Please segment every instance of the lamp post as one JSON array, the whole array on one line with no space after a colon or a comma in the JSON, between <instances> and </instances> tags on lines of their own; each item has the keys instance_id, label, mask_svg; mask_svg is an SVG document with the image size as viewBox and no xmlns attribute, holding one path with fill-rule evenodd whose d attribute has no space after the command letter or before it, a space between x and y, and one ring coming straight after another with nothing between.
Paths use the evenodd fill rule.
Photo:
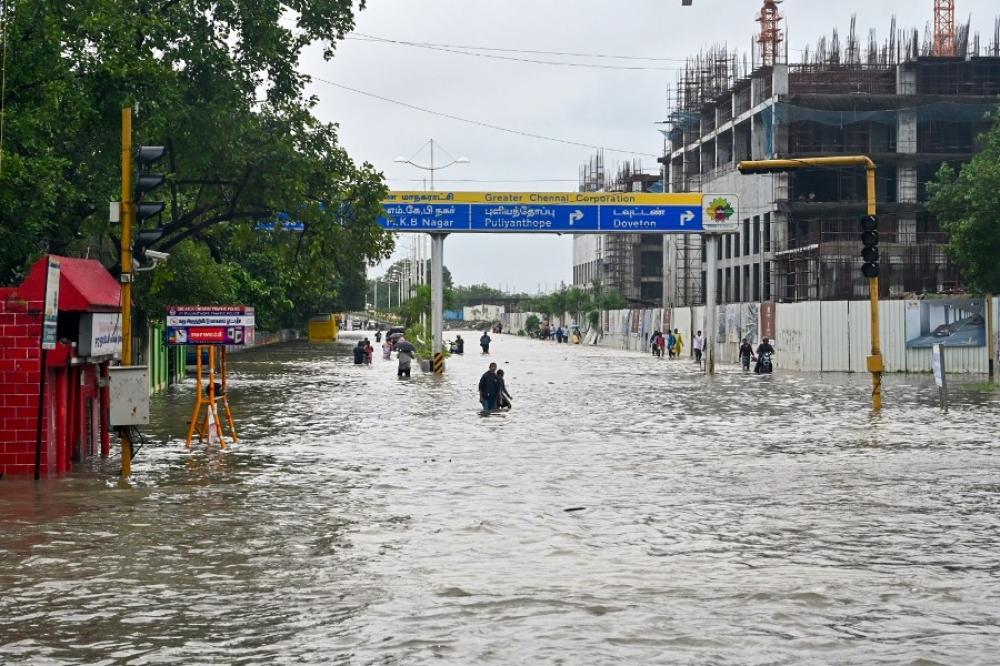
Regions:
<instances>
[{"instance_id":1,"label":"lamp post","mask_svg":"<svg viewBox=\"0 0 1000 666\"><path fill-rule=\"evenodd\" d=\"M432 306L432 351L434 355L434 366L436 372L443 372L443 358L439 357L443 349L443 246L447 233L431 233L431 284ZM449 167L455 164L466 164L471 161L465 157L454 158L448 163L441 165L435 165L435 143L432 137L428 143L430 150L430 165L423 165L403 157L396 157L395 162L408 164L422 170L430 171L430 190L434 192L435 184L434 179L435 171ZM421 274L425 269L425 261L421 253L420 260Z\"/></svg>"}]
</instances>

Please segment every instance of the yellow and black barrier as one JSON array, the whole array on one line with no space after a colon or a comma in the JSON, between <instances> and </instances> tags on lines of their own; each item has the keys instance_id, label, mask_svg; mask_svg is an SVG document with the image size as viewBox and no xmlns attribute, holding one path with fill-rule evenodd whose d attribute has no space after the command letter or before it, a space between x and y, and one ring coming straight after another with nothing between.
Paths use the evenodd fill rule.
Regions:
<instances>
[{"instance_id":1,"label":"yellow and black barrier","mask_svg":"<svg viewBox=\"0 0 1000 666\"><path fill-rule=\"evenodd\" d=\"M433 360L433 373L439 375L444 374L444 354L441 352L435 352Z\"/></svg>"}]
</instances>

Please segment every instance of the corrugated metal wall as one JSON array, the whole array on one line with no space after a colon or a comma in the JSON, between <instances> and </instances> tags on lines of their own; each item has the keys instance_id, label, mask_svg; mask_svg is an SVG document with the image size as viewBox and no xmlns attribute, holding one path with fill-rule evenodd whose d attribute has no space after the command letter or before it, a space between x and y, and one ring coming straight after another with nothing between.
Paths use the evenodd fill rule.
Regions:
<instances>
[{"instance_id":1,"label":"corrugated metal wall","mask_svg":"<svg viewBox=\"0 0 1000 666\"><path fill-rule=\"evenodd\" d=\"M870 302L863 301L802 302L776 305L776 366L792 370L834 372L867 372L866 358L870 353ZM906 301L892 300L880 302L880 319L882 351L888 372L931 372L930 349L907 349L905 323ZM606 313L607 331L599 342L603 346L643 352L648 351L648 337L662 326L662 309L643 310L614 310ZM760 338L761 322L758 304L720 305L718 315L723 336L717 343L716 356L720 363L738 363L738 344L745 335L751 337L756 345ZM988 347L975 348L948 348L947 371L955 373L988 373ZM679 329L684 339L684 355L690 355L692 338L697 330L704 330L705 307L674 308L669 316L670 327ZM1000 357L1000 298L993 298L994 335L992 343ZM508 331L522 328L526 314L506 314Z\"/></svg>"}]
</instances>

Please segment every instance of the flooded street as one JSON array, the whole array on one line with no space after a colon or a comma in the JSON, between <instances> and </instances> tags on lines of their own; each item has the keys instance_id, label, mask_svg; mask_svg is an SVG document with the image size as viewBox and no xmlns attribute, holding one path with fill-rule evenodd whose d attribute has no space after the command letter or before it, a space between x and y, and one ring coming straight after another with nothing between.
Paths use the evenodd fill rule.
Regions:
<instances>
[{"instance_id":1,"label":"flooded street","mask_svg":"<svg viewBox=\"0 0 1000 666\"><path fill-rule=\"evenodd\" d=\"M39 484L23 479L0 480L0 663L193 664L201 663L466 664L797 664L802 663L991 664L1000 652L1000 445L996 433L1000 396L990 387L953 381L951 413L942 416L930 376L887 376L884 414L870 415L869 376L782 373L769 377L746 376L731 367L708 379L689 361L659 361L646 355L496 336L492 357L481 357L469 331L466 357L452 359L443 379L416 372L410 381L396 380L394 359L363 367L351 364L349 335L338 345L285 344L234 355L230 397L242 442L225 452L182 446L194 399L193 381L155 398L148 443L135 460L133 488L118 488L114 461ZM475 384L490 359L505 369L515 408L507 415L479 417Z\"/></svg>"}]
</instances>

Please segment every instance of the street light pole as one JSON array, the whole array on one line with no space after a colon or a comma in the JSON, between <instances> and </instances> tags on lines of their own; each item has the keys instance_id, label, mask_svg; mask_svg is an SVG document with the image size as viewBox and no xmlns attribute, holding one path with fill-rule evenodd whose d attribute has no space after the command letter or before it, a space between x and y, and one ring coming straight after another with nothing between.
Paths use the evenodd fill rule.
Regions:
<instances>
[{"instance_id":1,"label":"street light pole","mask_svg":"<svg viewBox=\"0 0 1000 666\"><path fill-rule=\"evenodd\" d=\"M431 267L430 275L432 308L431 317L431 336L432 360L435 373L443 373L443 257L444 243L447 233L431 233L430 259ZM469 163L468 157L460 157L439 167L435 163L435 143L432 137L429 141L430 155L430 165L426 166L416 163L409 159L399 157L394 161L408 164L430 172L430 191L435 191L435 171L460 163ZM422 239L419 239L419 264L418 273L420 284L426 284L427 261Z\"/></svg>"}]
</instances>

